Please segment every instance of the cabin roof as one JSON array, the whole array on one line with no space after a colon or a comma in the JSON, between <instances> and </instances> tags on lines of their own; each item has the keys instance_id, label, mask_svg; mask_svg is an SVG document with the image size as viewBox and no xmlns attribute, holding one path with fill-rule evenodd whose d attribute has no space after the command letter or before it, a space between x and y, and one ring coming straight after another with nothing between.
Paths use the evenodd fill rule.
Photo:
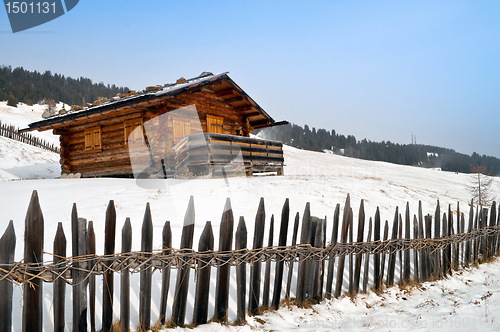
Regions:
<instances>
[{"instance_id":1,"label":"cabin roof","mask_svg":"<svg viewBox=\"0 0 500 332\"><path fill-rule=\"evenodd\" d=\"M70 111L66 114L58 115L36 122L29 124L29 127L21 130L21 132L36 130L46 130L66 126L76 120L94 115L101 114L116 110L123 107L132 107L137 104L143 102L149 103L167 97L173 97L209 86L219 86L221 89L213 89L212 92L216 95L240 110L248 117L250 124L253 128L262 128L280 124L284 122L277 122L270 116L249 96L228 76L228 72L218 74L204 73L197 77L183 81L178 81L179 83L166 84L155 89L146 89L139 93L121 98L115 97L98 105L84 108L76 111Z\"/></svg>"}]
</instances>

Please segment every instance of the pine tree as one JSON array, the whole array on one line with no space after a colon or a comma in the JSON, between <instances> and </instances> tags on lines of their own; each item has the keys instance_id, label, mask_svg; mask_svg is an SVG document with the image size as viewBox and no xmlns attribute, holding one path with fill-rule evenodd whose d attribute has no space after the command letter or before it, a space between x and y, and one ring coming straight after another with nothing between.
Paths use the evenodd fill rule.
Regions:
<instances>
[{"instance_id":1,"label":"pine tree","mask_svg":"<svg viewBox=\"0 0 500 332\"><path fill-rule=\"evenodd\" d=\"M7 104L8 106L17 107L17 105L19 102L17 98L12 94L10 94L8 100L7 99Z\"/></svg>"},{"instance_id":2,"label":"pine tree","mask_svg":"<svg viewBox=\"0 0 500 332\"><path fill-rule=\"evenodd\" d=\"M491 188L493 181L492 177L487 176L487 168L484 166L471 166L471 172L469 186L468 188L473 200L480 206L490 206L493 200L492 197L492 192Z\"/></svg>"}]
</instances>

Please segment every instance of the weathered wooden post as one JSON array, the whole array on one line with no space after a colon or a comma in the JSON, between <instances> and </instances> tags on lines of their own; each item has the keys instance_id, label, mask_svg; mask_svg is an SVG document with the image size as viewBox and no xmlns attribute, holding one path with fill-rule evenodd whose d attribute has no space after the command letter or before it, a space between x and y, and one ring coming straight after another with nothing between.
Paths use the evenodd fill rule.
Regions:
<instances>
[{"instance_id":1,"label":"weathered wooden post","mask_svg":"<svg viewBox=\"0 0 500 332\"><path fill-rule=\"evenodd\" d=\"M424 250L426 258L425 260L427 268L426 266L425 270L427 271L426 273L426 277L423 281L428 281L431 276L435 279L435 263L434 256L435 255L431 254L431 249L426 249ZM431 232L432 224L432 216L428 214L428 215L425 216L425 238L430 239L432 238Z\"/></svg>"},{"instance_id":2,"label":"weathered wooden post","mask_svg":"<svg viewBox=\"0 0 500 332\"><path fill-rule=\"evenodd\" d=\"M493 256L495 252L496 240L496 235L493 233L489 235L488 240L488 245L489 243L488 250L488 258L494 257ZM489 226L493 228L496 224L497 217L496 214L497 210L496 209L496 203L497 202L493 201L491 207L489 217Z\"/></svg>"},{"instance_id":3,"label":"weathered wooden post","mask_svg":"<svg viewBox=\"0 0 500 332\"><path fill-rule=\"evenodd\" d=\"M122 332L128 332L130 329L130 273L129 269L126 265L125 268L121 271L120 290L120 326ZM130 218L126 218L124 225L122 229L122 254L129 253L131 252L132 232Z\"/></svg>"},{"instance_id":4,"label":"weathered wooden post","mask_svg":"<svg viewBox=\"0 0 500 332\"><path fill-rule=\"evenodd\" d=\"M107 270L104 272L103 279L103 294L102 329L105 332L111 330L113 317L113 298L114 284L113 273L110 267L112 262L107 262L105 265ZM105 232L104 255L110 256L114 254L115 248L116 220L116 212L113 200L110 200L106 211L105 224ZM148 211L149 207L146 208Z\"/></svg>"},{"instance_id":5,"label":"weathered wooden post","mask_svg":"<svg viewBox=\"0 0 500 332\"><path fill-rule=\"evenodd\" d=\"M193 316L193 324L206 324L208 315L208 306L210 283L210 276L211 272L210 257L202 258L197 261L197 278L194 307ZM207 221L203 231L200 237L198 249L200 253L208 253L214 250L214 239L211 222Z\"/></svg>"},{"instance_id":6,"label":"weathered wooden post","mask_svg":"<svg viewBox=\"0 0 500 332\"><path fill-rule=\"evenodd\" d=\"M380 282L383 283L385 272L385 266L386 256L388 256L389 255L384 253L382 254L381 255L381 259L380 278ZM384 227L384 231L383 240L384 242L388 240L389 226L388 220L386 220L385 223Z\"/></svg>"},{"instance_id":7,"label":"weathered wooden post","mask_svg":"<svg viewBox=\"0 0 500 332\"><path fill-rule=\"evenodd\" d=\"M297 285L296 298L299 303L303 302L306 298L307 286L308 283L307 278L308 262L299 257L298 270ZM310 212L310 204L309 201L306 205L302 221L301 231L300 244L310 244L311 217Z\"/></svg>"},{"instance_id":8,"label":"weathered wooden post","mask_svg":"<svg viewBox=\"0 0 500 332\"><path fill-rule=\"evenodd\" d=\"M332 252L329 257L329 262L328 266L327 279L326 285L325 296L327 299L331 299L332 294L332 290L334 270L335 258L336 258ZM333 223L332 234L330 244L333 251L337 243L338 235L338 231L340 211L340 204L337 204L334 212Z\"/></svg>"},{"instance_id":9,"label":"weathered wooden post","mask_svg":"<svg viewBox=\"0 0 500 332\"><path fill-rule=\"evenodd\" d=\"M424 282L428 280L428 258L427 249L423 249L421 250L420 251L420 282ZM418 226L419 236L420 240L425 238L424 224L424 220L421 201L419 201L418 214Z\"/></svg>"},{"instance_id":10,"label":"weathered wooden post","mask_svg":"<svg viewBox=\"0 0 500 332\"><path fill-rule=\"evenodd\" d=\"M0 280L0 293L2 297L0 301L0 318L0 331L5 332L12 330L12 311L13 289L13 283L6 279ZM8 225L4 233L0 239L0 264L13 264L15 251L16 238L12 219Z\"/></svg>"},{"instance_id":11,"label":"weathered wooden post","mask_svg":"<svg viewBox=\"0 0 500 332\"><path fill-rule=\"evenodd\" d=\"M216 292L215 301L215 316L218 321L223 322L227 322L228 316L228 303L229 297L230 275L230 264L224 264L219 266L217 272ZM232 247L234 220L230 199L227 198L221 220L219 239L219 252L227 252L231 251Z\"/></svg>"},{"instance_id":12,"label":"weathered wooden post","mask_svg":"<svg viewBox=\"0 0 500 332\"><path fill-rule=\"evenodd\" d=\"M96 288L96 277L94 274L90 274L88 278L89 280L89 300L90 322L90 328L91 332L95 332L96 330L95 318ZM88 221L88 254L93 257L95 256L96 252L96 242L95 233L92 221ZM89 270L93 272L94 263L92 262L89 266Z\"/></svg>"},{"instance_id":13,"label":"weathered wooden post","mask_svg":"<svg viewBox=\"0 0 500 332\"><path fill-rule=\"evenodd\" d=\"M38 264L43 263L43 249L44 221L36 189L32 194L25 220L25 231L24 238L25 242L24 251L24 263L33 266L28 268L28 273L37 275L39 270ZM23 284L23 331L30 332L42 331L43 325L43 309L42 305L43 293L43 283L41 278L33 278L30 283Z\"/></svg>"},{"instance_id":14,"label":"weathered wooden post","mask_svg":"<svg viewBox=\"0 0 500 332\"><path fill-rule=\"evenodd\" d=\"M291 290L292 278L294 262L293 260L289 262L289 266L287 279L287 283L285 295L285 299L289 299ZM296 245L297 236L298 232L298 228L300 220L300 217L298 212L297 211L295 218L291 245L294 246Z\"/></svg>"},{"instance_id":15,"label":"weathered wooden post","mask_svg":"<svg viewBox=\"0 0 500 332\"><path fill-rule=\"evenodd\" d=\"M250 272L249 302L248 306L250 314L254 315L258 314L259 300L260 294L261 272L261 262L255 262L251 265ZM257 249L262 248L263 244L263 240L265 223L265 215L264 200L265 199L261 198L255 220L254 232L253 249Z\"/></svg>"},{"instance_id":16,"label":"weathered wooden post","mask_svg":"<svg viewBox=\"0 0 500 332\"><path fill-rule=\"evenodd\" d=\"M364 268L363 285L363 292L366 293L367 289L368 282L369 276L369 271L370 253L368 252L366 253L365 254L365 264ZM369 223L369 228L367 238L367 242L371 242L372 232L372 219L370 216Z\"/></svg>"},{"instance_id":17,"label":"weathered wooden post","mask_svg":"<svg viewBox=\"0 0 500 332\"><path fill-rule=\"evenodd\" d=\"M178 326L183 326L185 317L187 297L189 287L190 265L190 261L185 261L182 267L178 268L176 287L172 311L172 322ZM193 241L195 217L194 200L192 195L189 201L188 208L185 215L183 229L181 239L180 249L187 249L183 252L188 252L192 249Z\"/></svg>"},{"instance_id":18,"label":"weathered wooden post","mask_svg":"<svg viewBox=\"0 0 500 332\"><path fill-rule=\"evenodd\" d=\"M394 283L395 270L396 260L396 252L393 252L389 254L389 258L388 269L387 280L386 282L388 286L392 286ZM397 206L396 208L392 230L392 235L391 239L396 240L398 236L399 215L398 208Z\"/></svg>"},{"instance_id":19,"label":"weathered wooden post","mask_svg":"<svg viewBox=\"0 0 500 332\"><path fill-rule=\"evenodd\" d=\"M266 309L270 308L269 307L270 285L271 260L268 259L265 264L264 281L263 293L262 306ZM274 215L271 215L270 225L268 237L268 243L267 247L269 248L273 246L274 226Z\"/></svg>"},{"instance_id":20,"label":"weathered wooden post","mask_svg":"<svg viewBox=\"0 0 500 332\"><path fill-rule=\"evenodd\" d=\"M408 249L404 251L404 261L402 262L403 266L403 283L408 283L410 280L411 276L410 255L410 250ZM409 243L410 237L410 233L411 229L410 222L410 217L409 202L407 202L405 212L405 238Z\"/></svg>"},{"instance_id":21,"label":"weathered wooden post","mask_svg":"<svg viewBox=\"0 0 500 332\"><path fill-rule=\"evenodd\" d=\"M343 216L342 228L341 237L341 243L347 243L349 227L350 225L350 196L348 193L344 207ZM337 270L337 276L335 288L334 297L337 298L340 296L342 289L343 279L345 260L345 254L341 254L339 258L339 264Z\"/></svg>"},{"instance_id":22,"label":"weathered wooden post","mask_svg":"<svg viewBox=\"0 0 500 332\"><path fill-rule=\"evenodd\" d=\"M243 324L246 319L246 263L242 262L236 267L237 293L237 315L236 324ZM235 249L241 251L247 248L247 230L244 218L240 217L235 236Z\"/></svg>"},{"instance_id":23,"label":"weathered wooden post","mask_svg":"<svg viewBox=\"0 0 500 332\"><path fill-rule=\"evenodd\" d=\"M166 318L166 310L167 306L168 292L170 284L170 270L171 272L170 261L161 270L162 274L162 278L161 299L160 308L159 321L164 325ZM170 221L166 221L164 225L162 235L163 249L162 254L167 255L171 253L172 243L172 234L171 230Z\"/></svg>"},{"instance_id":24,"label":"weathered wooden post","mask_svg":"<svg viewBox=\"0 0 500 332\"><path fill-rule=\"evenodd\" d=\"M414 266L414 281L419 282L420 282L421 277L420 279L421 272L419 268L419 252L418 248L413 250L414 258L413 262ZM416 215L414 215L413 224L413 237L414 239L418 239L420 238L419 233L419 227L418 220Z\"/></svg>"},{"instance_id":25,"label":"weathered wooden post","mask_svg":"<svg viewBox=\"0 0 500 332\"><path fill-rule=\"evenodd\" d=\"M281 257L276 263L276 270L274 284L273 296L271 306L273 309L277 309L279 306L281 295L283 277L284 267L284 262ZM282 209L280 229L278 244L279 247L282 248L286 246L287 235L288 231L289 215L289 199L287 198Z\"/></svg>"},{"instance_id":26,"label":"weathered wooden post","mask_svg":"<svg viewBox=\"0 0 500 332\"><path fill-rule=\"evenodd\" d=\"M381 288L380 264L380 253L377 253L373 255L373 261L374 275L373 286L376 291L379 291ZM380 218L380 214L379 207L377 207L375 215L374 230L374 239L373 237L374 242L380 241L381 222Z\"/></svg>"},{"instance_id":27,"label":"weathered wooden post","mask_svg":"<svg viewBox=\"0 0 500 332\"><path fill-rule=\"evenodd\" d=\"M140 273L140 283L139 306L139 327L144 330L148 330L150 325L151 306L152 274L152 269L150 266L143 269ZM147 260L153 248L152 240L153 238L153 226L149 202L147 203L141 231L141 251Z\"/></svg>"},{"instance_id":28,"label":"weathered wooden post","mask_svg":"<svg viewBox=\"0 0 500 332\"><path fill-rule=\"evenodd\" d=\"M361 244L364 240L365 217L364 205L364 201L362 198L360 205L358 219L357 242ZM359 291L359 287L361 271L361 266L363 254L359 253L360 254L356 254L356 258L354 274L354 279L353 294L350 295L356 295Z\"/></svg>"},{"instance_id":29,"label":"weathered wooden post","mask_svg":"<svg viewBox=\"0 0 500 332\"><path fill-rule=\"evenodd\" d=\"M354 261L353 263L353 258L354 254L350 252L349 257L349 275L348 292L351 298L354 296L354 278L353 271L354 273L353 267ZM351 207L349 214L350 212L349 221L349 243L353 244L353 212Z\"/></svg>"}]
</instances>

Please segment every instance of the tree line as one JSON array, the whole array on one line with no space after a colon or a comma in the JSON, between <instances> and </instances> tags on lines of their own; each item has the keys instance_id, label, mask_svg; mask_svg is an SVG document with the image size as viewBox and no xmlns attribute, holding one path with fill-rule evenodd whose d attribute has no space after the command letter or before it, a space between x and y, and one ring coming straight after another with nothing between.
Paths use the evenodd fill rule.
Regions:
<instances>
[{"instance_id":1,"label":"tree line","mask_svg":"<svg viewBox=\"0 0 500 332\"><path fill-rule=\"evenodd\" d=\"M93 83L91 79L82 77L76 79L59 74L52 74L50 70L43 73L36 71L31 72L21 67L13 68L10 66L0 66L0 100L7 100L9 106L16 106L19 101L30 105L49 99L57 101L62 101L71 105L83 105L93 102L101 97L109 98L119 93L126 93L129 89L126 87L119 87L112 85L102 83Z\"/></svg>"},{"instance_id":2,"label":"tree line","mask_svg":"<svg viewBox=\"0 0 500 332\"><path fill-rule=\"evenodd\" d=\"M452 149L420 144L403 144L393 143L389 141L373 142L366 139L359 141L352 135L347 136L339 134L334 130L330 130L311 128L307 125L303 127L295 124L288 124L254 131L254 133L266 139L281 141L285 144L302 149L317 151L326 151L345 156L368 160L381 161L404 165L418 166L430 168L440 168L445 171L449 171L465 173L472 173L474 167L483 166L487 175L500 175L500 159L491 156L481 155L475 152L471 155L459 153Z\"/></svg>"}]
</instances>

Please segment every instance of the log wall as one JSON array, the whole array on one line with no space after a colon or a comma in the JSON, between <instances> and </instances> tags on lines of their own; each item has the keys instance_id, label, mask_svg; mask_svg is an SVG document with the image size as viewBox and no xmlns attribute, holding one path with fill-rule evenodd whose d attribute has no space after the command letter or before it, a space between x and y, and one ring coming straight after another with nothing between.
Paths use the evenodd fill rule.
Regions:
<instances>
[{"instance_id":1,"label":"log wall","mask_svg":"<svg viewBox=\"0 0 500 332\"><path fill-rule=\"evenodd\" d=\"M191 134L196 134L207 131L207 114L224 118L222 134L248 136L253 129L244 114L212 92L199 90L195 92L186 93L147 107L143 104L140 108L126 108L81 120L72 121L70 125L53 130L55 134L60 135L61 165L62 173L81 173L83 177L123 175L132 175L132 168L129 153L129 147L125 139L124 122L133 119L142 119L147 132L147 140L142 147L134 150L134 163L141 159L141 164L152 164L160 169L163 160L167 167L175 162L172 148L175 143L173 125L174 121L190 122ZM85 150L85 130L97 126L101 127L102 148L98 150ZM190 105L194 105L197 112L174 111L185 106L189 109ZM167 117L157 117L168 113ZM154 118L158 120L148 122Z\"/></svg>"}]
</instances>

